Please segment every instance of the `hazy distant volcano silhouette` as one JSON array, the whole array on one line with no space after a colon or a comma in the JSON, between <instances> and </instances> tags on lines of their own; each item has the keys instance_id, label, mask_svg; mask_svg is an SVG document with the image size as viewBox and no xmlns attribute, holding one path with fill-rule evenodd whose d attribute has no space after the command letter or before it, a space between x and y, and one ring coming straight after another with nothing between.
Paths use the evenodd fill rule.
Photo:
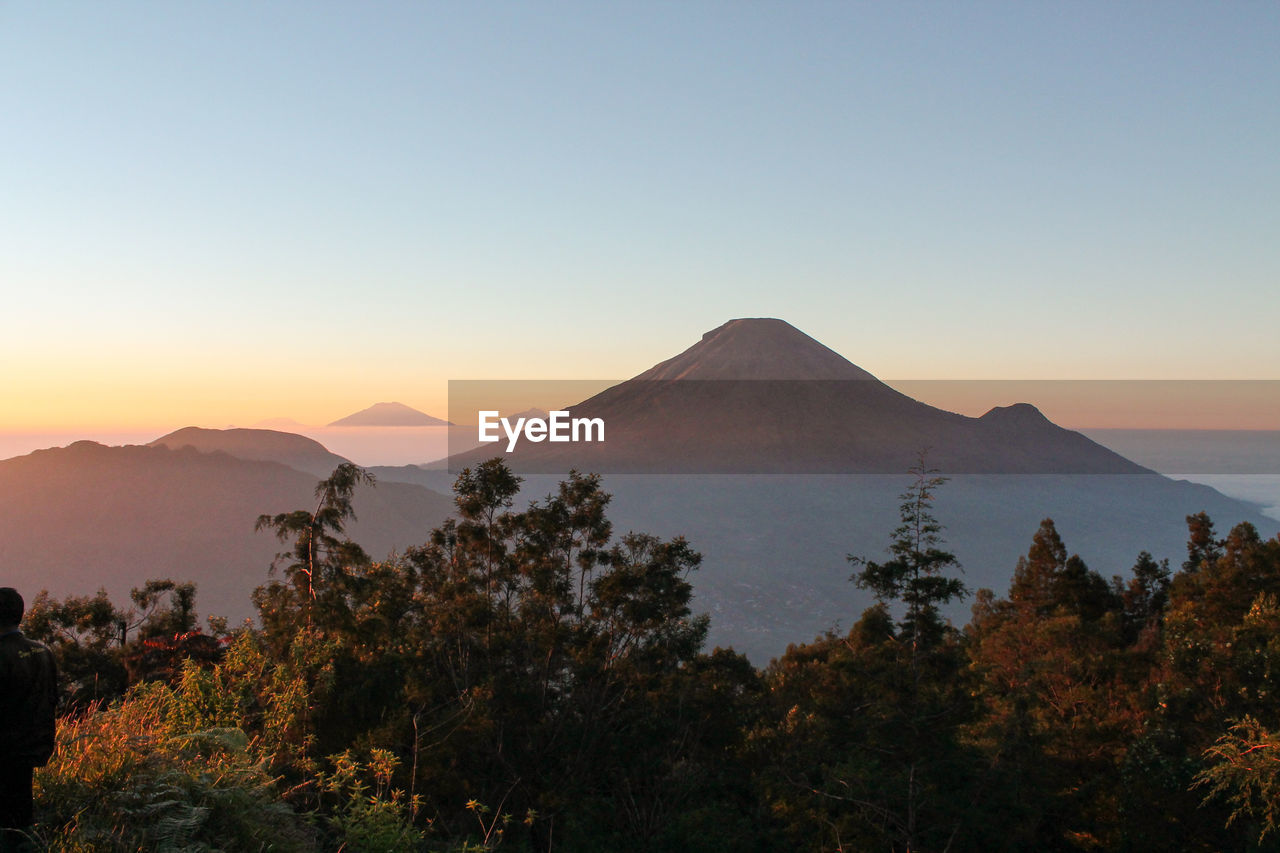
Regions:
<instances>
[{"instance_id":1,"label":"hazy distant volcano silhouette","mask_svg":"<svg viewBox=\"0 0 1280 853\"><path fill-rule=\"evenodd\" d=\"M355 426L372 427L436 426L450 426L449 422L429 415L398 402L381 402L328 424L329 427Z\"/></svg>"},{"instance_id":2,"label":"hazy distant volcano silhouette","mask_svg":"<svg viewBox=\"0 0 1280 853\"><path fill-rule=\"evenodd\" d=\"M899 473L913 465L925 448L931 465L949 473L1143 474L1151 472L1075 432L1055 426L1030 404L994 408L979 419L947 412L907 397L782 320L737 318L713 330L686 351L571 408L574 417L602 418L606 424L604 443L519 443L513 453L503 454L505 443L486 445L450 459L453 470L496 455L505 455L514 469L554 474L572 468L604 473Z\"/></svg>"}]
</instances>

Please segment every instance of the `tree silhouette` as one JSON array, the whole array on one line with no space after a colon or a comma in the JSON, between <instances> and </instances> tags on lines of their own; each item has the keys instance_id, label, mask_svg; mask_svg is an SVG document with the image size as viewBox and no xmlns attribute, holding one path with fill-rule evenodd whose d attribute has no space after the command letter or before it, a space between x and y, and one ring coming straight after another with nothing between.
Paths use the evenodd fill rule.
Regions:
<instances>
[{"instance_id":1,"label":"tree silhouette","mask_svg":"<svg viewBox=\"0 0 1280 853\"><path fill-rule=\"evenodd\" d=\"M329 477L319 482L315 491L317 505L314 511L301 510L258 517L255 530L272 530L281 542L293 542L292 550L279 555L278 560L291 559L285 570L293 592L291 604L301 610L309 625L312 620L314 603L324 592L329 603L341 610L341 590L334 588L350 574L351 568L368 565L370 559L360 546L344 536L346 522L356 518L352 503L355 490L360 484L373 485L376 481L371 473L353 463L345 462L337 467ZM278 596L282 590L268 588Z\"/></svg>"},{"instance_id":2,"label":"tree silhouette","mask_svg":"<svg viewBox=\"0 0 1280 853\"><path fill-rule=\"evenodd\" d=\"M906 607L900 630L910 635L913 650L938 640L942 624L938 609L953 599L965 596L967 589L961 580L943 575L947 569L959 569L959 563L954 554L942 548L942 526L931 513L936 489L948 480L928 465L923 451L916 465L908 471L915 480L900 497L900 524L893 532L889 551L891 559L882 563L851 555L846 559L859 569L851 578L859 588L870 590L883 605L899 601Z\"/></svg>"}]
</instances>

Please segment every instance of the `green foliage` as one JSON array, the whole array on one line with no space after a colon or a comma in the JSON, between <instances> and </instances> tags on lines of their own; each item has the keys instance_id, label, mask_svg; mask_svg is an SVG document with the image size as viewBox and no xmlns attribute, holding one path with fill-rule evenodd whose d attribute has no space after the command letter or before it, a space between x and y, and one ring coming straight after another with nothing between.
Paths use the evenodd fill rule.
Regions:
<instances>
[{"instance_id":1,"label":"green foliage","mask_svg":"<svg viewBox=\"0 0 1280 853\"><path fill-rule=\"evenodd\" d=\"M404 791L392 787L392 778L400 761L388 750L373 749L367 762L357 761L348 750L330 757L333 771L318 774L317 783L323 797L330 805L328 822L340 841L339 849L357 850L363 853L395 853L420 849L424 841L423 833L413 827L412 818L419 804L415 798L406 798Z\"/></svg>"},{"instance_id":2,"label":"green foliage","mask_svg":"<svg viewBox=\"0 0 1280 853\"><path fill-rule=\"evenodd\" d=\"M1280 739L1251 716L1247 716L1235 724L1206 751L1207 766L1196 776L1196 785L1208 788L1206 799L1221 798L1232 807L1227 824L1243 819L1256 822L1258 844L1262 843L1268 835L1276 831L1280 816Z\"/></svg>"},{"instance_id":3,"label":"green foliage","mask_svg":"<svg viewBox=\"0 0 1280 853\"><path fill-rule=\"evenodd\" d=\"M414 706L413 750L420 779L451 831L464 831L469 818L452 812L461 801L499 802L504 813L525 814L531 809L548 819L522 830L531 836L551 831L556 818L571 806L627 787L638 798L639 774L645 791L652 791L682 753L657 752L655 763L635 761L650 744L648 723L675 685L670 676L695 657L706 633L706 619L690 613L692 589L686 578L701 559L685 542L633 533L610 545L610 527L603 513L609 499L595 478L572 473L557 491L518 514L510 511L518 481L500 464L486 463L476 471L464 471L454 486L462 518L435 531L430 544L407 553L408 573L419 580L415 609L398 624L412 642L404 689ZM645 837L647 806L629 811L610 810L608 815Z\"/></svg>"},{"instance_id":4,"label":"green foliage","mask_svg":"<svg viewBox=\"0 0 1280 853\"><path fill-rule=\"evenodd\" d=\"M1206 513L1200 512L1186 517L1189 532L1187 546L1188 558L1183 564L1184 573L1193 574L1201 569L1213 566L1222 556L1222 547L1225 543L1216 538L1213 522Z\"/></svg>"},{"instance_id":5,"label":"green foliage","mask_svg":"<svg viewBox=\"0 0 1280 853\"><path fill-rule=\"evenodd\" d=\"M984 707L967 734L992 760L992 775L1005 783L993 792L1006 816L1006 844L1050 846L1114 845L1123 829L1114 801L1127 744L1141 732L1147 673L1154 661L1149 649L1132 646L1133 637L1125 631L1124 602L1105 581L1066 549L1051 519L1043 520L1026 555L1018 560L1007 599L998 599L988 590L981 591L968 629L970 668L978 683Z\"/></svg>"},{"instance_id":6,"label":"green foliage","mask_svg":"<svg viewBox=\"0 0 1280 853\"><path fill-rule=\"evenodd\" d=\"M273 606L269 611L278 620L290 613L300 613L309 624L316 612L330 622L340 621L345 614L342 595L344 581L351 568L366 565L370 560L360 546L344 536L346 522L356 519L352 501L357 486L374 484L374 475L351 463L341 463L330 476L318 484L315 491L317 505L314 511L301 510L259 517L255 528L272 530L281 542L293 542L291 551L279 555L277 562L287 562L285 569L288 586L272 583L259 597L270 596ZM284 633L289 628L277 622L267 627Z\"/></svg>"},{"instance_id":7,"label":"green foliage","mask_svg":"<svg viewBox=\"0 0 1280 853\"><path fill-rule=\"evenodd\" d=\"M871 607L846 637L829 636L807 645L793 647L765 673L776 716L772 729L758 731L753 739L761 761L774 765L765 772L769 795L790 844L797 849L943 849L953 837L967 837L971 830L971 800L981 789L980 762L960 736L974 709L963 673L964 656L954 631L913 661L910 641L898 635L884 606Z\"/></svg>"},{"instance_id":8,"label":"green foliage","mask_svg":"<svg viewBox=\"0 0 1280 853\"><path fill-rule=\"evenodd\" d=\"M919 461L909 472L914 481L900 497L900 524L893 532L889 552L892 559L881 563L850 555L847 560L859 569L852 578L860 588L869 589L881 603L901 602L907 610L902 625L914 645L931 644L941 637L940 607L953 599L966 595L965 585L957 578L947 577L944 571L960 567L954 554L942 548L942 525L931 515L936 490L948 480L937 475L938 471L928 467L923 452Z\"/></svg>"},{"instance_id":9,"label":"green foliage","mask_svg":"<svg viewBox=\"0 0 1280 853\"><path fill-rule=\"evenodd\" d=\"M147 638L187 633L196 629L195 599L196 595L196 584L189 582L179 584L169 579L147 581L142 588L135 588L131 593L131 599L143 613L138 623L142 628L142 637ZM166 608L161 608L161 598L164 593L170 593L170 605Z\"/></svg>"},{"instance_id":10,"label":"green foliage","mask_svg":"<svg viewBox=\"0 0 1280 853\"><path fill-rule=\"evenodd\" d=\"M964 675L964 656L959 635L940 618L939 607L965 592L963 582L944 573L959 566L955 556L943 548L942 527L931 512L936 489L945 482L922 459L911 471L913 483L901 497L899 526L893 531L888 561L881 563L850 556L849 561L860 568L852 580L875 594L880 604L867 610L846 637L829 636L808 646L793 647L770 667L767 677L777 722L757 736L756 745L785 757L769 771L771 797L791 843L801 847L823 838L822 849L942 849L964 830L966 803L948 793L976 787L975 759L958 735L974 710ZM889 607L900 603L906 613L895 626Z\"/></svg>"},{"instance_id":11,"label":"green foliage","mask_svg":"<svg viewBox=\"0 0 1280 853\"><path fill-rule=\"evenodd\" d=\"M498 848L509 837L509 830L518 826L532 827L538 818L538 813L532 809L527 810L522 820L517 821L515 814L500 809L496 811L478 800L472 799L467 802L465 808L473 814L480 834L476 840L469 838L458 847L458 853L480 853Z\"/></svg>"},{"instance_id":12,"label":"green foliage","mask_svg":"<svg viewBox=\"0 0 1280 853\"><path fill-rule=\"evenodd\" d=\"M1188 517L1188 559L1177 575L1143 551L1127 576L1107 582L1068 550L1049 518L1037 530L1004 598L982 589L964 634L941 619L940 607L965 592L931 509L942 478L917 465L884 563L852 558L856 581L879 599L848 632L794 646L762 673L730 649L702 653L708 618L693 613L691 577L702 557L685 541L635 533L614 537L600 478L573 473L546 497L517 509L521 480L495 459L462 473L454 486L458 514L401 556L372 561L343 533L363 471L346 465L318 485L317 507L259 519L290 545L283 577L257 590L261 628L195 630L195 587L158 579L133 592L133 609L118 610L105 595L56 601L38 596L23 627L56 648L71 697L54 761L38 774L40 840L49 850L484 850L635 851L1150 849L1220 850L1274 847L1279 798L1280 544L1241 524L1220 540L1204 513Z\"/></svg>"},{"instance_id":13,"label":"green foliage","mask_svg":"<svg viewBox=\"0 0 1280 853\"><path fill-rule=\"evenodd\" d=\"M25 634L49 646L57 658L66 706L81 709L94 702L120 698L129 684L142 680L175 680L187 658L213 663L222 656L221 635L205 635L195 626L195 584L161 580L150 580L130 594L136 608L118 609L102 589L94 597L70 596L60 601L51 598L46 590L37 594L22 623ZM169 606L163 606L167 592Z\"/></svg>"},{"instance_id":14,"label":"green foliage","mask_svg":"<svg viewBox=\"0 0 1280 853\"><path fill-rule=\"evenodd\" d=\"M1280 621L1272 604L1280 593L1280 540L1262 541L1253 526L1243 523L1232 530L1212 560L1203 560L1192 570L1183 569L1172 581L1165 617L1165 671L1162 686L1167 715L1202 732L1194 747L1201 752L1232 721L1251 715L1269 725L1280 725L1275 699L1280 693L1280 645L1274 640Z\"/></svg>"},{"instance_id":15,"label":"green foliage","mask_svg":"<svg viewBox=\"0 0 1280 853\"><path fill-rule=\"evenodd\" d=\"M1128 637L1135 641L1142 632L1156 629L1163 619L1168 600L1170 581L1170 573L1167 559L1157 563L1149 552L1143 551L1139 555L1132 569L1132 576L1127 585L1119 577L1113 578L1113 586L1123 608L1123 619Z\"/></svg>"},{"instance_id":16,"label":"green foliage","mask_svg":"<svg viewBox=\"0 0 1280 853\"><path fill-rule=\"evenodd\" d=\"M63 692L72 707L84 707L91 703L120 696L127 686L128 674L123 662L122 646L129 621L128 613L114 607L105 590L100 589L94 597L70 596L61 601L53 600L47 591L41 591L29 606L23 620L24 634L50 647L57 659Z\"/></svg>"},{"instance_id":17,"label":"green foliage","mask_svg":"<svg viewBox=\"0 0 1280 853\"><path fill-rule=\"evenodd\" d=\"M37 772L38 823L42 827L41 840L51 851L70 850L128 851L143 850L248 850L313 851L315 838L304 821L279 799L273 779L253 752L245 732L238 728L191 729L182 725L184 697L159 683L135 688L126 698L110 708L94 708L79 717L63 719L59 727L57 752L49 765Z\"/></svg>"},{"instance_id":18,"label":"green foliage","mask_svg":"<svg viewBox=\"0 0 1280 853\"><path fill-rule=\"evenodd\" d=\"M1011 583L1009 598L1017 607L1034 611L1038 616L1064 612L1077 615L1084 621L1096 621L1105 614L1115 611L1121 604L1119 597L1099 574L1090 570L1077 554L1069 556L1052 519L1044 519L1035 534L1028 555L1019 559ZM1144 575L1135 579L1139 584L1150 583L1145 562L1139 561Z\"/></svg>"}]
</instances>

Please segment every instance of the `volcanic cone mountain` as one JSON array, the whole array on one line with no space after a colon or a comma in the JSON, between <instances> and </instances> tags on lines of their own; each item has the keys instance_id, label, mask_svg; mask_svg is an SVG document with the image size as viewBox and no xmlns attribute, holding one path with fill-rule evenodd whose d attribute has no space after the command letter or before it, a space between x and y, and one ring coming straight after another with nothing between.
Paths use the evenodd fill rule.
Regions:
<instances>
[{"instance_id":1,"label":"volcanic cone mountain","mask_svg":"<svg viewBox=\"0 0 1280 853\"><path fill-rule=\"evenodd\" d=\"M1081 435L1054 425L1029 403L994 408L979 419L944 411L907 397L782 320L738 318L711 331L686 351L571 408L573 417L600 418L606 426L604 443L519 443L507 460L519 471L554 473L574 468L605 473L897 473L907 470L926 449L930 464L951 474L974 473L1142 474L1150 472ZM454 469L495 455L504 445L488 445L452 459Z\"/></svg>"},{"instance_id":2,"label":"volcanic cone mountain","mask_svg":"<svg viewBox=\"0 0 1280 853\"><path fill-rule=\"evenodd\" d=\"M429 415L398 402L381 402L328 424L329 427L357 426L370 427L443 426L451 425L446 421Z\"/></svg>"}]
</instances>

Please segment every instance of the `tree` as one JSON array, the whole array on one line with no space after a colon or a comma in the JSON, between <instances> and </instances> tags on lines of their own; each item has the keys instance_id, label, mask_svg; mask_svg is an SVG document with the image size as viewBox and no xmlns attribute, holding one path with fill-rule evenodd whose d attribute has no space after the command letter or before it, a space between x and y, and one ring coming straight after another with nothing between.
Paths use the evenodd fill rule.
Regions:
<instances>
[{"instance_id":1,"label":"tree","mask_svg":"<svg viewBox=\"0 0 1280 853\"><path fill-rule=\"evenodd\" d=\"M1188 558L1183 564L1184 572L1193 573L1216 562L1222 555L1222 546L1226 543L1216 538L1213 522L1204 511L1186 517L1189 533L1187 546Z\"/></svg>"},{"instance_id":2,"label":"tree","mask_svg":"<svg viewBox=\"0 0 1280 853\"><path fill-rule=\"evenodd\" d=\"M1125 835L1126 823L1114 803L1128 746L1142 730L1155 642L1134 646L1138 631L1128 631L1124 599L1076 555L1070 556L1052 520L1043 519L1026 555L1018 560L1007 599L999 599L989 590L980 591L967 634L970 665L984 706L968 736L988 754L996 787L992 798L1006 817L1003 844L1013 849L1073 845L1115 847ZM1134 619L1149 620L1158 585L1159 568L1149 557L1138 561L1139 576L1131 584Z\"/></svg>"},{"instance_id":3,"label":"tree","mask_svg":"<svg viewBox=\"0 0 1280 853\"><path fill-rule=\"evenodd\" d=\"M1067 551L1052 519L1048 518L1042 520L1026 556L1019 559L1011 582L1009 600L1042 616L1061 610L1075 614L1088 621L1093 621L1116 609L1120 600L1101 575L1090 570L1078 555L1067 556Z\"/></svg>"},{"instance_id":4,"label":"tree","mask_svg":"<svg viewBox=\"0 0 1280 853\"><path fill-rule=\"evenodd\" d=\"M946 482L948 478L937 476L938 469L928 468L923 452L917 464L909 470L914 481L900 497L900 526L893 531L893 540L889 546L890 560L880 563L849 554L848 561L860 569L851 577L859 588L871 590L880 603L902 602L906 613L899 629L910 636L913 652L938 640L942 626L939 608L953 599L963 597L967 591L961 580L943 575L945 570L960 568L954 553L942 549L942 527L931 513L936 489Z\"/></svg>"},{"instance_id":5,"label":"tree","mask_svg":"<svg viewBox=\"0 0 1280 853\"><path fill-rule=\"evenodd\" d=\"M177 583L168 578L148 581L142 587L131 590L131 598L139 611L129 628L137 628L137 640L130 645L124 661L128 669L131 683L146 680L175 681L180 675L187 660L211 666L223 655L225 637L205 635L197 625L195 606L196 584L191 582ZM214 619L215 635L223 628L222 621ZM165 592L169 595L168 607L160 605Z\"/></svg>"},{"instance_id":6,"label":"tree","mask_svg":"<svg viewBox=\"0 0 1280 853\"><path fill-rule=\"evenodd\" d=\"M405 577L417 578L410 609L397 625L405 638L398 665L409 712L412 790L428 790L444 821L470 799L516 815L537 812L529 843L540 849L578 835L634 840L654 835L654 816L670 803L671 786L661 784L687 757L706 727L677 714L680 731L672 734L665 719L691 688L680 673L696 657L707 632L707 618L691 614L692 587L687 578L701 558L685 541L631 533L614 542L606 511L610 499L597 476L573 472L551 493L520 511L512 511L521 481L497 458L463 471L453 486L460 516L434 530L428 543L405 553ZM588 824L565 824L573 813L598 815ZM362 604L352 612L358 624L364 612Z\"/></svg>"},{"instance_id":7,"label":"tree","mask_svg":"<svg viewBox=\"0 0 1280 853\"><path fill-rule=\"evenodd\" d=\"M23 628L28 636L49 646L57 658L63 692L71 708L83 708L98 700L111 700L122 695L128 683L128 674L123 663L123 647L130 614L115 607L104 589L99 589L95 596L69 596L59 602L42 589L25 613Z\"/></svg>"},{"instance_id":8,"label":"tree","mask_svg":"<svg viewBox=\"0 0 1280 853\"><path fill-rule=\"evenodd\" d=\"M1122 604L1126 634L1131 642L1136 641L1141 633L1155 628L1162 620L1167 603L1171 576L1167 559L1157 562L1148 551L1141 551L1132 570L1132 576L1127 585L1117 576L1113 581L1113 587Z\"/></svg>"},{"instance_id":9,"label":"tree","mask_svg":"<svg viewBox=\"0 0 1280 853\"><path fill-rule=\"evenodd\" d=\"M292 551L279 555L277 561L291 559L285 570L291 590L274 583L258 590L255 597L264 618L281 616L294 609L302 611L308 625L312 624L317 599L323 599L328 606L320 610L329 621L341 618L345 611L342 585L355 567L368 565L370 559L360 546L344 536L346 521L356 519L351 500L358 485L373 485L376 479L366 470L346 461L337 467L329 477L319 482L315 490L317 505L314 511L300 510L272 515L260 515L255 528L272 530L280 541L293 543ZM286 617L285 630L292 630Z\"/></svg>"},{"instance_id":10,"label":"tree","mask_svg":"<svg viewBox=\"0 0 1280 853\"><path fill-rule=\"evenodd\" d=\"M140 610L140 616L131 628L140 627L144 638L186 633L196 628L195 598L197 586L191 582L177 583L170 579L148 580L143 587L132 589L130 597ZM170 601L168 608L161 608L161 599L164 593L169 593Z\"/></svg>"},{"instance_id":11,"label":"tree","mask_svg":"<svg viewBox=\"0 0 1280 853\"><path fill-rule=\"evenodd\" d=\"M892 534L888 561L878 562L850 555L848 561L859 569L851 578L860 588L872 590L879 603L868 609L846 637L829 636L809 645L792 648L770 668L767 678L778 717L770 733L758 739L781 758L766 784L775 814L785 815L785 832L796 845L820 838L839 849L949 850L963 830L967 802L952 793L977 790L972 771L976 764L958 736L973 707L964 679L964 657L957 632L941 618L940 607L966 593L962 581L945 573L960 566L955 556L944 548L941 525L931 513L935 492L946 480L928 467L923 456L911 470L912 483L900 497L900 523ZM902 617L895 625L890 607L901 607Z\"/></svg>"},{"instance_id":12,"label":"tree","mask_svg":"<svg viewBox=\"0 0 1280 853\"><path fill-rule=\"evenodd\" d=\"M1204 734L1220 734L1229 722L1250 714L1267 726L1280 723L1272 698L1280 691L1280 660L1273 659L1272 636L1259 627L1274 616L1273 609L1261 605L1280 596L1280 540L1263 541L1254 527L1246 522L1236 525L1222 542L1212 541L1212 524L1202 515L1189 517L1189 553L1196 555L1172 580L1165 620L1165 701L1167 709L1179 717L1186 714ZM1193 744L1201 752L1208 742Z\"/></svg>"},{"instance_id":13,"label":"tree","mask_svg":"<svg viewBox=\"0 0 1280 853\"><path fill-rule=\"evenodd\" d=\"M1196 777L1196 787L1208 787L1206 801L1219 798L1233 807L1226 823L1251 822L1250 835L1255 835L1260 846L1268 835L1274 833L1280 823L1280 738L1252 717L1247 715L1204 752L1208 764Z\"/></svg>"},{"instance_id":14,"label":"tree","mask_svg":"<svg viewBox=\"0 0 1280 853\"><path fill-rule=\"evenodd\" d=\"M41 590L26 613L24 624L26 634L50 647L58 661L60 678L68 707L81 710L95 700L113 700L122 696L128 686L143 680L176 680L187 659L208 665L222 658L223 648L220 620L211 620L215 627L214 635L204 635L196 625L195 607L196 585L190 582L176 583L170 579L152 579L129 593L135 608L119 609L101 588L94 597L70 596L60 601Z\"/></svg>"},{"instance_id":15,"label":"tree","mask_svg":"<svg viewBox=\"0 0 1280 853\"><path fill-rule=\"evenodd\" d=\"M1280 729L1280 718L1274 698L1280 689L1280 539L1262 540L1253 526L1243 522L1219 539L1207 514L1188 516L1188 558L1170 584L1163 619L1159 680L1148 729L1159 736L1141 744L1148 765L1170 768L1147 793L1141 806L1164 817L1186 849L1248 849L1267 828L1266 777L1257 775L1272 755L1270 734ZM1189 788L1196 782L1210 787L1210 797ZM1199 819L1194 822L1180 818L1194 808ZM1267 846L1275 846L1274 836L1268 835Z\"/></svg>"}]
</instances>

